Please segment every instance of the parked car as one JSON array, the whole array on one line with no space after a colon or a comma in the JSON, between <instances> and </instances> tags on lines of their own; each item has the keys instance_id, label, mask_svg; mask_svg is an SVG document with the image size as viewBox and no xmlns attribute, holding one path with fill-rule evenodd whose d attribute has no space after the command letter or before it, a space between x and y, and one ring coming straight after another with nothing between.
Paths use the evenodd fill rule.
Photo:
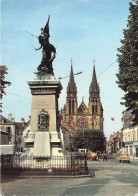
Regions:
<instances>
[{"instance_id":1,"label":"parked car","mask_svg":"<svg viewBox=\"0 0 138 196\"><path fill-rule=\"evenodd\" d=\"M96 153L92 152L88 152L87 155L87 160L97 160L98 157Z\"/></svg>"},{"instance_id":2,"label":"parked car","mask_svg":"<svg viewBox=\"0 0 138 196\"><path fill-rule=\"evenodd\" d=\"M82 154L86 154L87 153L87 149L78 149L78 152Z\"/></svg>"},{"instance_id":3,"label":"parked car","mask_svg":"<svg viewBox=\"0 0 138 196\"><path fill-rule=\"evenodd\" d=\"M130 162L130 158L128 154L121 154L118 158L120 163L123 162L131 163Z\"/></svg>"}]
</instances>

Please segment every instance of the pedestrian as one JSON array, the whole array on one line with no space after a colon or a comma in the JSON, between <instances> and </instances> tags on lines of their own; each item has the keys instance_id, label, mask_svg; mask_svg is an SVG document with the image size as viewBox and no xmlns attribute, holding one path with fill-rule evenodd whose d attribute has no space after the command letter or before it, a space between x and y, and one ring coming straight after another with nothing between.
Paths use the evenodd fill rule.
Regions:
<instances>
[{"instance_id":1,"label":"pedestrian","mask_svg":"<svg viewBox=\"0 0 138 196\"><path fill-rule=\"evenodd\" d=\"M103 161L106 160L107 162L107 155L105 151L103 153Z\"/></svg>"},{"instance_id":2,"label":"pedestrian","mask_svg":"<svg viewBox=\"0 0 138 196\"><path fill-rule=\"evenodd\" d=\"M97 152L97 160L99 160L100 156L100 152L98 150Z\"/></svg>"}]
</instances>

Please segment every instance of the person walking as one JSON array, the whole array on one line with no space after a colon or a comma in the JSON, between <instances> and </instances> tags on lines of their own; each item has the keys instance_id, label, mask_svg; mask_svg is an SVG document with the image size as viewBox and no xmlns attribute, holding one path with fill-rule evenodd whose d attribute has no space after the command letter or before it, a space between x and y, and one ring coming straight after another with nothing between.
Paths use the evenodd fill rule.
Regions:
<instances>
[{"instance_id":1,"label":"person walking","mask_svg":"<svg viewBox=\"0 0 138 196\"><path fill-rule=\"evenodd\" d=\"M107 155L105 151L103 153L103 161L106 160L107 162Z\"/></svg>"}]
</instances>

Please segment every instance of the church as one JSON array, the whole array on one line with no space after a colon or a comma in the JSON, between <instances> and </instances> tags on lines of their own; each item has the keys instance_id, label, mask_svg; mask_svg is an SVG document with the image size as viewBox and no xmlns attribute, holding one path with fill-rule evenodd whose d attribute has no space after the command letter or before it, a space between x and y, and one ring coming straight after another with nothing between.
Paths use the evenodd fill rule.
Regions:
<instances>
[{"instance_id":1,"label":"church","mask_svg":"<svg viewBox=\"0 0 138 196\"><path fill-rule=\"evenodd\" d=\"M61 122L62 126L69 130L72 135L78 131L91 130L99 130L103 131L103 120L104 122L103 113L103 109L102 104L100 98L100 88L98 83L97 82L96 72L95 70L95 66L94 64L93 71L92 80L89 89L89 100L88 107L85 103L83 97L81 103L78 108L77 91L77 87L74 79L73 68L71 63L71 68L69 82L67 88L66 104L64 106L62 110L62 120Z\"/></svg>"}]
</instances>

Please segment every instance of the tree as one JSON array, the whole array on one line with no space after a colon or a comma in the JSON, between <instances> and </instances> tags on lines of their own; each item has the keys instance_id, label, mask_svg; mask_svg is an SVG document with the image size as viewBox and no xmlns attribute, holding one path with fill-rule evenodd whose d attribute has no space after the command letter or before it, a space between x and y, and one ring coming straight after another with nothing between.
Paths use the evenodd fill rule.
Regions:
<instances>
[{"instance_id":1,"label":"tree","mask_svg":"<svg viewBox=\"0 0 138 196\"><path fill-rule=\"evenodd\" d=\"M73 144L76 149L88 149L95 152L98 151L104 151L105 149L105 143L106 139L103 132L99 130L85 130L83 134L83 132L79 132L75 134L73 140Z\"/></svg>"},{"instance_id":2,"label":"tree","mask_svg":"<svg viewBox=\"0 0 138 196\"><path fill-rule=\"evenodd\" d=\"M5 90L6 88L6 87L11 85L12 84L8 81L5 81L5 75L8 74L7 70L8 70L6 66L2 65L0 67L0 100L2 100L4 94L5 96L6 94ZM1 107L2 109L2 102L0 102L0 110L2 113Z\"/></svg>"},{"instance_id":3,"label":"tree","mask_svg":"<svg viewBox=\"0 0 138 196\"><path fill-rule=\"evenodd\" d=\"M123 30L124 37L121 41L122 45L119 49L118 47L119 54L117 54L119 66L119 73L117 74L118 82L117 80L118 85L125 93L124 97L122 99L125 101L120 104L125 105L126 109L134 111L132 113L135 117L134 121L137 121L138 119L138 70L138 1L136 0L135 1L134 3L130 2L130 8L129 6L130 14L128 20L127 29Z\"/></svg>"}]
</instances>

